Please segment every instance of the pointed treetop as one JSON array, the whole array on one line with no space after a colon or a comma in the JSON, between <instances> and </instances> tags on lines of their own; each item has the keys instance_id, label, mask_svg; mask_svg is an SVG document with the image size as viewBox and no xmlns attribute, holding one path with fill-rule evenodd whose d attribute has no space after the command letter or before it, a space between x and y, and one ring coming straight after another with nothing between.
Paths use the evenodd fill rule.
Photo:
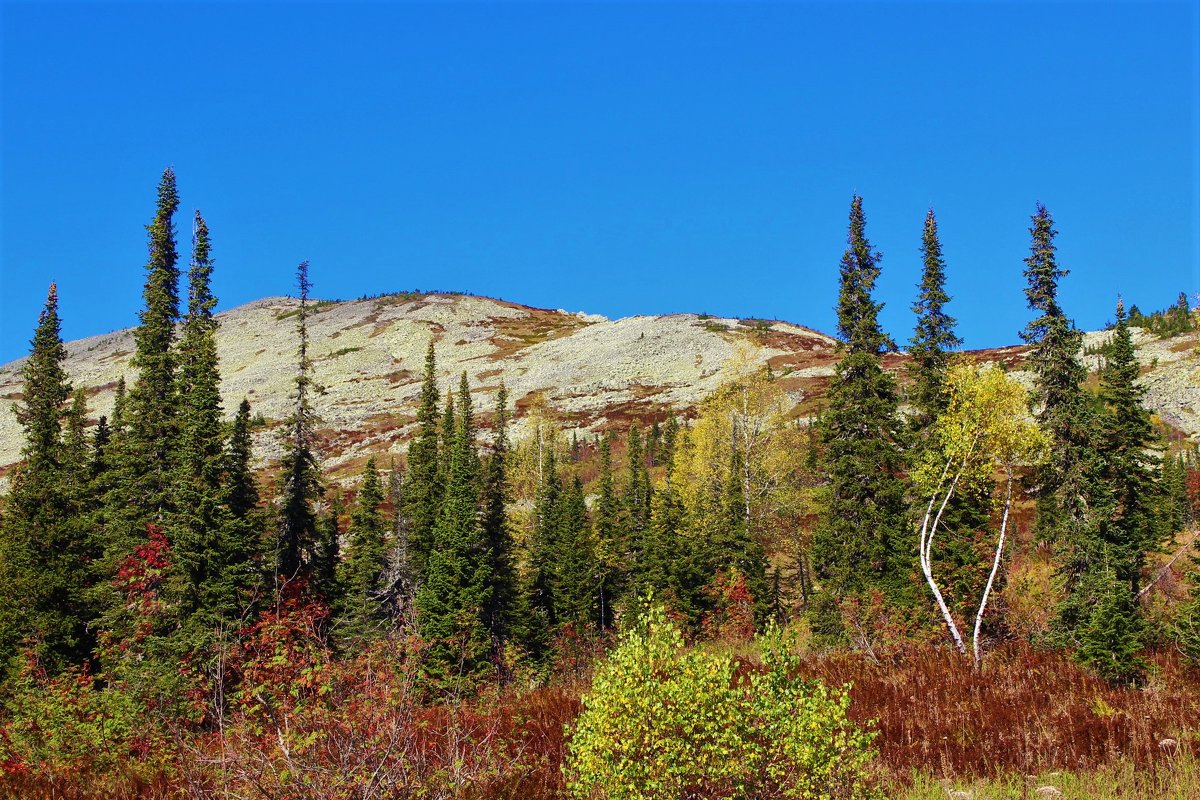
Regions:
<instances>
[{"instance_id":1,"label":"pointed treetop","mask_svg":"<svg viewBox=\"0 0 1200 800\"><path fill-rule=\"evenodd\" d=\"M1058 235L1053 226L1053 219L1044 205L1038 203L1032 219L1030 255L1024 259L1026 267L1023 273L1029 282L1025 291L1029 309L1041 312L1041 316L1029 323L1021 335L1026 342L1033 343L1040 342L1046 334L1047 325L1052 320L1060 323L1066 318L1057 300L1058 280L1070 273L1057 265L1054 238Z\"/></svg>"},{"instance_id":2,"label":"pointed treetop","mask_svg":"<svg viewBox=\"0 0 1200 800\"><path fill-rule=\"evenodd\" d=\"M880 270L878 264L883 255L874 250L865 235L865 217L860 196L855 195L852 199L847 240L848 246L841 260L840 290L837 309L838 317L838 333L848 345L851 352L863 352L877 354L895 347L894 342L882 332L878 320L878 314L884 304L872 302L871 295Z\"/></svg>"},{"instance_id":3,"label":"pointed treetop","mask_svg":"<svg viewBox=\"0 0 1200 800\"><path fill-rule=\"evenodd\" d=\"M66 356L66 350L61 338L61 324L58 314L58 298L56 285L52 283L49 288L45 305L39 315L38 324L31 342L31 352L22 369L24 385L23 398L15 408L18 420L25 430L26 438L24 456L32 462L55 463L58 457L56 451L61 438L60 423L64 413L64 406L71 394L71 387L63 366Z\"/></svg>"},{"instance_id":4,"label":"pointed treetop","mask_svg":"<svg viewBox=\"0 0 1200 800\"><path fill-rule=\"evenodd\" d=\"M211 292L210 285L213 263L211 257L211 247L207 225L198 209L194 213L193 236L193 255L189 273L188 318L209 317L215 308L217 301Z\"/></svg>"}]
</instances>

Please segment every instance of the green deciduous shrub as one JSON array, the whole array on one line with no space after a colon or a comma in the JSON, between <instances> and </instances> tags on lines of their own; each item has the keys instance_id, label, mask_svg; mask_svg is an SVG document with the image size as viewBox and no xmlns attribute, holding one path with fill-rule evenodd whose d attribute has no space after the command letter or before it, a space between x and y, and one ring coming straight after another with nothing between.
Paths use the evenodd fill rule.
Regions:
<instances>
[{"instance_id":1,"label":"green deciduous shrub","mask_svg":"<svg viewBox=\"0 0 1200 800\"><path fill-rule=\"evenodd\" d=\"M569 790L574 797L616 800L651 800L688 797L753 798L870 798L881 797L873 787L869 770L872 734L859 729L846 718L849 700L847 689L830 690L821 683L794 678L799 663L777 630L759 639L764 669L741 675L730 657L684 646L682 635L659 606L646 611L597 672L590 692L583 697L584 709L572 730L564 772Z\"/></svg>"}]
</instances>

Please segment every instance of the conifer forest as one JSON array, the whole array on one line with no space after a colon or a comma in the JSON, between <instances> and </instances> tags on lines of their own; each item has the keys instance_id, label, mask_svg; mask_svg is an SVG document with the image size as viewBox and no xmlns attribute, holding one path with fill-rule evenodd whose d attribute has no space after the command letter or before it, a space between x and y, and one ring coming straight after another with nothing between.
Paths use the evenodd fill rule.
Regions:
<instances>
[{"instance_id":1,"label":"conifer forest","mask_svg":"<svg viewBox=\"0 0 1200 800\"><path fill-rule=\"evenodd\" d=\"M1188 342L1200 319L1186 293L1147 313L1113 295L1102 343L1088 347L1059 295L1070 266L1060 263L1050 208L998 223L1029 231L1022 273L1027 321L1009 362L963 350L945 279L960 266L944 256L934 209L899 247L920 248L924 272L912 298L911 339L897 342L884 332L875 288L882 269L862 196L851 197L838 279L836 365L818 402L797 407L770 366L744 363L699 405L581 427L534 397L509 397L502 362L487 386L439 367L459 344L431 328L423 363L401 364L421 384L417 404L371 410L404 422L404 440L331 477L325 382L312 328L323 264L303 262L278 282L299 304L277 320L293 343L287 418L265 420L249 395L233 405L223 395L213 274L221 268L221 232L185 212L170 168L147 199L145 282L129 381L120 380L111 409L68 373L56 284L29 317L32 338L11 405L23 435L20 461L5 473L0 508L0 796L39 798L565 798L1200 797L1200 469L1194 440L1148 409L1139 341Z\"/></svg>"}]
</instances>

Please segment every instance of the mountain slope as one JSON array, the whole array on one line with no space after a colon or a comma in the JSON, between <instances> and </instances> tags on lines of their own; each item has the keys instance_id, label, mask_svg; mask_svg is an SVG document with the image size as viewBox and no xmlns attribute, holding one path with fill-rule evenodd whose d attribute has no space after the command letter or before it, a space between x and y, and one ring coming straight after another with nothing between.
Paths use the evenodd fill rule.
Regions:
<instances>
[{"instance_id":1,"label":"mountain slope","mask_svg":"<svg viewBox=\"0 0 1200 800\"><path fill-rule=\"evenodd\" d=\"M566 427L592 431L627 425L630 419L662 418L669 409L685 415L720 384L748 366L768 364L794 400L798 417L816 412L839 356L835 339L807 328L776 321L720 319L688 314L632 317L613 321L597 316L539 309L482 297L444 294L403 294L353 301L316 303L310 322L316 380L326 388L315 403L323 419L326 468L336 473L356 465L369 453L393 450L411 431L426 345L434 337L441 385L448 388L466 370L477 408L486 414L493 406L495 389L504 381L520 422L531 405L544 403ZM289 414L294 359L296 300L269 297L220 314L219 342L225 409L230 413L244 395L266 422L256 433L259 460L270 461L280 450L271 425ZM1137 331L1151 406L1169 424L1191 435L1200 432L1200 337L1194 334L1163 341ZM131 329L68 343L67 369L75 385L87 388L91 417L111 413L117 378L135 379L128 361L134 348ZM12 413L0 414L0 470L20 459L20 430ZM0 399L18 399L23 359L0 366ZM978 355L1020 371L1024 347L980 351ZM898 369L905 357L893 354L884 359L888 369ZM1090 347L1103 341L1103 332L1086 337Z\"/></svg>"}]
</instances>

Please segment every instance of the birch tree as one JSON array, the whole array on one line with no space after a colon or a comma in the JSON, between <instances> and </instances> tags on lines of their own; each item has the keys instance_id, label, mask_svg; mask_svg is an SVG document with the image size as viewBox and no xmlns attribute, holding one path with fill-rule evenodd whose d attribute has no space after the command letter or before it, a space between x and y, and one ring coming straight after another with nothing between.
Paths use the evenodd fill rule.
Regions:
<instances>
[{"instance_id":1,"label":"birch tree","mask_svg":"<svg viewBox=\"0 0 1200 800\"><path fill-rule=\"evenodd\" d=\"M921 497L928 498L918 531L920 567L956 648L965 656L968 648L962 630L948 607L940 585L933 572L935 540L943 520L943 515L954 494L988 484L998 491L999 526L990 571L974 616L971 638L972 655L977 668L981 661L980 630L1003 557L1013 502L1013 486L1018 468L1041 464L1049 441L1029 414L1027 391L998 367L961 363L951 366L946 381L948 408L935 420L932 445L913 477Z\"/></svg>"}]
</instances>

